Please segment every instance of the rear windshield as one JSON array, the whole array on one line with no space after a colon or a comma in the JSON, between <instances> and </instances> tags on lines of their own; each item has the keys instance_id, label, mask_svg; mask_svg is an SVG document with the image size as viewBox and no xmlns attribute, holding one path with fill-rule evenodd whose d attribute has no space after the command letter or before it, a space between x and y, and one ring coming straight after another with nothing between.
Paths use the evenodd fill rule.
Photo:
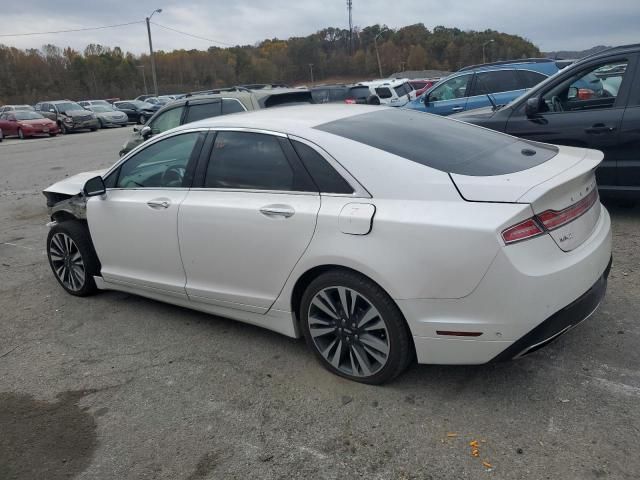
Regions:
<instances>
[{"instance_id":1,"label":"rear windshield","mask_svg":"<svg viewBox=\"0 0 640 480\"><path fill-rule=\"evenodd\" d=\"M528 169L541 164L555 156L558 151L556 147L527 141L461 122L407 109L381 109L380 111L367 113L349 117L316 126L316 129L344 137L444 172L473 176L487 176L508 174Z\"/></svg>"},{"instance_id":2,"label":"rear windshield","mask_svg":"<svg viewBox=\"0 0 640 480\"><path fill-rule=\"evenodd\" d=\"M311 92L307 91L302 91L298 92L292 92L273 94L260 99L259 102L263 108L267 108L288 105L311 103L313 102Z\"/></svg>"},{"instance_id":3,"label":"rear windshield","mask_svg":"<svg viewBox=\"0 0 640 480\"><path fill-rule=\"evenodd\" d=\"M349 98L366 98L370 96L371 92L368 86L363 86L361 87L353 87L349 90L348 97Z\"/></svg>"}]
</instances>

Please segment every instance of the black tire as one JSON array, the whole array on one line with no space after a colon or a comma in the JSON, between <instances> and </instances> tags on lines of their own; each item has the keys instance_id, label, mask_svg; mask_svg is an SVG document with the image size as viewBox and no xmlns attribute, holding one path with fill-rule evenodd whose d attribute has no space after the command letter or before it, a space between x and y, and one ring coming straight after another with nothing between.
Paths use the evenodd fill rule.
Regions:
<instances>
[{"instance_id":1,"label":"black tire","mask_svg":"<svg viewBox=\"0 0 640 480\"><path fill-rule=\"evenodd\" d=\"M104 129L105 127L103 123L102 120L99 120L99 127L97 128Z\"/></svg>"},{"instance_id":2,"label":"black tire","mask_svg":"<svg viewBox=\"0 0 640 480\"><path fill-rule=\"evenodd\" d=\"M139 116L139 122L142 126L143 125L145 124L147 119L146 118L144 114L143 114Z\"/></svg>"},{"instance_id":3,"label":"black tire","mask_svg":"<svg viewBox=\"0 0 640 480\"><path fill-rule=\"evenodd\" d=\"M89 234L86 224L76 220L70 220L54 225L50 230L47 237L47 255L51 269L57 281L69 294L82 297L96 293L97 289L93 276L100 273L100 264ZM57 272L64 262L58 261L59 242L66 237L71 239L75 248L71 247L69 251L71 259L72 254L79 253L84 273L84 279L80 278L78 274L74 274L72 283L70 273L64 277L68 279L66 284Z\"/></svg>"},{"instance_id":4,"label":"black tire","mask_svg":"<svg viewBox=\"0 0 640 480\"><path fill-rule=\"evenodd\" d=\"M60 128L60 133L64 135L68 134L69 132L66 126L62 122L59 124Z\"/></svg>"},{"instance_id":5,"label":"black tire","mask_svg":"<svg viewBox=\"0 0 640 480\"><path fill-rule=\"evenodd\" d=\"M98 129L98 127L92 127L89 129L93 132L97 131Z\"/></svg>"},{"instance_id":6,"label":"black tire","mask_svg":"<svg viewBox=\"0 0 640 480\"><path fill-rule=\"evenodd\" d=\"M51 137L53 137L57 136L57 133L49 133L50 138Z\"/></svg>"},{"instance_id":7,"label":"black tire","mask_svg":"<svg viewBox=\"0 0 640 480\"><path fill-rule=\"evenodd\" d=\"M354 381L369 384L382 384L390 381L399 375L407 368L413 357L413 349L409 329L401 312L389 295L378 285L363 275L347 270L332 270L319 276L309 284L302 297L299 314L302 330L307 343L324 367L336 374ZM353 291L363 298L380 313L378 317L383 322L386 329L384 339L388 344L387 362L371 375L362 374L356 375L349 374L341 364L342 369L334 367L323 355L313 338L310 330L309 315L311 303L318 293L336 287L345 287ZM346 364L346 353L355 350L359 341L356 333L355 340L351 336L351 342L356 342L344 347L345 355L339 355L339 359L343 357ZM360 343L365 333L362 328ZM366 350L360 348L361 355ZM351 299L352 305L354 301L352 295ZM339 323L334 329L338 330ZM334 328L333 324L328 328ZM338 348L342 347L338 342Z\"/></svg>"},{"instance_id":8,"label":"black tire","mask_svg":"<svg viewBox=\"0 0 640 480\"><path fill-rule=\"evenodd\" d=\"M19 128L18 131L18 137L22 140L26 139L25 138L24 134L21 128Z\"/></svg>"}]
</instances>

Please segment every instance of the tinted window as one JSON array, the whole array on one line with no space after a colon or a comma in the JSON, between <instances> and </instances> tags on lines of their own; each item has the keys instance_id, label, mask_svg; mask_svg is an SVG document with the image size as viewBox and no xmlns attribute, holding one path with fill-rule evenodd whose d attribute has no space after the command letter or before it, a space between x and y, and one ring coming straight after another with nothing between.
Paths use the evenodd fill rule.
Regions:
<instances>
[{"instance_id":1,"label":"tinted window","mask_svg":"<svg viewBox=\"0 0 640 480\"><path fill-rule=\"evenodd\" d=\"M412 90L410 86L406 83L399 86L394 88L394 89L399 97L409 94Z\"/></svg>"},{"instance_id":2,"label":"tinted window","mask_svg":"<svg viewBox=\"0 0 640 480\"><path fill-rule=\"evenodd\" d=\"M179 126L183 111L185 107L179 107L177 108L173 108L162 113L157 117L153 121L150 125L153 134L157 134Z\"/></svg>"},{"instance_id":3,"label":"tinted window","mask_svg":"<svg viewBox=\"0 0 640 480\"><path fill-rule=\"evenodd\" d=\"M290 191L296 189L294 171L284 153L277 138L271 135L243 132L222 131L217 134L214 145L211 158L207 169L204 186L210 188L223 188Z\"/></svg>"},{"instance_id":4,"label":"tinted window","mask_svg":"<svg viewBox=\"0 0 640 480\"><path fill-rule=\"evenodd\" d=\"M302 142L292 141L295 150L321 192L328 193L332 193L349 194L353 193L353 189L331 165L317 152L312 148Z\"/></svg>"},{"instance_id":5,"label":"tinted window","mask_svg":"<svg viewBox=\"0 0 640 480\"><path fill-rule=\"evenodd\" d=\"M541 82L547 78L546 76L540 73L526 70L519 70L517 73L520 79L520 88L531 88Z\"/></svg>"},{"instance_id":6,"label":"tinted window","mask_svg":"<svg viewBox=\"0 0 640 480\"><path fill-rule=\"evenodd\" d=\"M498 175L516 172L541 164L556 155L557 151L555 147L529 142L471 125L406 109L392 109L379 112L366 113L345 118L317 126L314 128L350 139L438 170L465 175L479 176ZM521 152L524 149L536 151L534 155L528 156Z\"/></svg>"},{"instance_id":7,"label":"tinted window","mask_svg":"<svg viewBox=\"0 0 640 480\"><path fill-rule=\"evenodd\" d=\"M322 104L323 103L328 103L330 100L330 93L328 89L315 89L311 91L311 92L314 103Z\"/></svg>"},{"instance_id":8,"label":"tinted window","mask_svg":"<svg viewBox=\"0 0 640 480\"><path fill-rule=\"evenodd\" d=\"M216 100L218 101L213 102L191 105L189 107L185 121L185 123L188 123L204 119L221 115L222 111L221 106L221 100ZM179 117L178 120L179 123Z\"/></svg>"},{"instance_id":9,"label":"tinted window","mask_svg":"<svg viewBox=\"0 0 640 480\"><path fill-rule=\"evenodd\" d=\"M390 89L386 87L379 87L375 89L379 97L383 99L391 98L393 96Z\"/></svg>"},{"instance_id":10,"label":"tinted window","mask_svg":"<svg viewBox=\"0 0 640 480\"><path fill-rule=\"evenodd\" d=\"M182 187L185 174L190 157L200 133L195 132L170 137L152 144L129 159L120 167L116 187L121 188L157 188Z\"/></svg>"},{"instance_id":11,"label":"tinted window","mask_svg":"<svg viewBox=\"0 0 640 480\"><path fill-rule=\"evenodd\" d=\"M224 115L233 113L237 113L245 111L245 109L241 102L235 99L222 99L222 114Z\"/></svg>"},{"instance_id":12,"label":"tinted window","mask_svg":"<svg viewBox=\"0 0 640 480\"><path fill-rule=\"evenodd\" d=\"M345 100L347 94L347 90L343 88L336 88L334 89L330 89L329 91L330 97L330 101L335 102L341 102Z\"/></svg>"},{"instance_id":13,"label":"tinted window","mask_svg":"<svg viewBox=\"0 0 640 480\"><path fill-rule=\"evenodd\" d=\"M471 74L466 74L455 77L445 81L430 91L429 96L430 101L436 101L451 100L465 97L468 84L472 76Z\"/></svg>"},{"instance_id":14,"label":"tinted window","mask_svg":"<svg viewBox=\"0 0 640 480\"><path fill-rule=\"evenodd\" d=\"M483 95L516 90L520 89L516 74L514 70L498 70L500 71L482 72L476 73L476 83L474 89L473 95Z\"/></svg>"}]
</instances>

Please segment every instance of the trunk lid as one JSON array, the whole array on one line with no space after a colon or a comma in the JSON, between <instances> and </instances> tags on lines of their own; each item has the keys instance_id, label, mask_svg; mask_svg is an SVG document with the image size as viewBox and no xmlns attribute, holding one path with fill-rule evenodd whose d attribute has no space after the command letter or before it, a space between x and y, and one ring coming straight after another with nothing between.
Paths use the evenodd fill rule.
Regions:
<instances>
[{"instance_id":1,"label":"trunk lid","mask_svg":"<svg viewBox=\"0 0 640 480\"><path fill-rule=\"evenodd\" d=\"M530 204L539 224L543 224L550 235L561 249L565 251L573 250L585 241L594 229L600 214L600 205L594 171L604 158L602 152L580 148L560 146L557 154L543 163L528 169L504 175L488 176L468 176L451 174L452 179L463 197L469 201L520 203ZM571 220L565 223L561 222L564 216Z\"/></svg>"}]
</instances>

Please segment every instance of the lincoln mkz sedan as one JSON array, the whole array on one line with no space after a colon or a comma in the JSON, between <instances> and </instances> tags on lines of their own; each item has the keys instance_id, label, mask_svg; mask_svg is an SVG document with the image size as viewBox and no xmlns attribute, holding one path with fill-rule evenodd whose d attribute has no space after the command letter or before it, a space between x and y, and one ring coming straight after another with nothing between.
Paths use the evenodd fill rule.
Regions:
<instances>
[{"instance_id":1,"label":"lincoln mkz sedan","mask_svg":"<svg viewBox=\"0 0 640 480\"><path fill-rule=\"evenodd\" d=\"M158 135L134 149L106 171L79 174L45 189L52 220L46 246L50 265L59 284L72 295L85 296L104 289L119 290L257 325L293 337L303 336L322 364L335 374L374 385L393 379L412 362L439 364L477 364L520 357L540 348L591 315L604 297L611 258L610 218L599 199L593 172L603 158L599 151L531 142L461 122L410 110L368 106L320 105L242 113L187 124Z\"/></svg>"}]
</instances>

